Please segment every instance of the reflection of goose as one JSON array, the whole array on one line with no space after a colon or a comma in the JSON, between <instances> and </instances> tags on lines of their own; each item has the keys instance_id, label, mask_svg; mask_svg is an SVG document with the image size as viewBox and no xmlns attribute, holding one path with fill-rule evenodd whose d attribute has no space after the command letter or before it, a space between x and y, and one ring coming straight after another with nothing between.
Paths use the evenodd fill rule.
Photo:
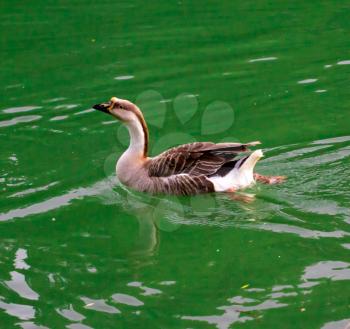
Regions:
<instances>
[{"instance_id":1,"label":"reflection of goose","mask_svg":"<svg viewBox=\"0 0 350 329\"><path fill-rule=\"evenodd\" d=\"M144 205L143 207L137 208L134 207L132 212L136 217L138 221L139 228L138 237L136 241L136 244L132 253L134 257L138 256L142 258L148 256L152 256L157 249L159 245L159 233L155 221L153 217L153 211L152 207L147 207ZM143 259L143 262L146 262L146 259Z\"/></svg>"},{"instance_id":2,"label":"reflection of goose","mask_svg":"<svg viewBox=\"0 0 350 329\"><path fill-rule=\"evenodd\" d=\"M103 112L110 114L127 125L130 136L130 144L128 148L117 162L117 175L122 183L136 190L153 193L158 193L184 195L212 192L233 192L238 189L251 185L256 179L266 183L273 183L282 181L284 177L269 177L253 174L253 169L256 163L263 155L262 150L257 150L248 155L241 154L247 151L249 146L254 146L261 143L255 142L245 144L235 143L223 143L199 142L181 145L170 149L153 158L147 157L148 147L148 129L140 109L131 102L114 97L108 102L95 105L94 108Z\"/></svg>"}]
</instances>

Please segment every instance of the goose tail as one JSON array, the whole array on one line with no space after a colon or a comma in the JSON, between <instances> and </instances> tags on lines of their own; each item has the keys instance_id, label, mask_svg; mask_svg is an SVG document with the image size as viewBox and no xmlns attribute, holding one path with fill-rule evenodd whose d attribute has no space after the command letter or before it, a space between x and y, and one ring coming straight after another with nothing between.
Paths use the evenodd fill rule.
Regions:
<instances>
[{"instance_id":1,"label":"goose tail","mask_svg":"<svg viewBox=\"0 0 350 329\"><path fill-rule=\"evenodd\" d=\"M241 166L239 169L240 172L252 172L257 162L264 156L262 151L263 150L259 149L251 153L251 154L248 158Z\"/></svg>"}]
</instances>

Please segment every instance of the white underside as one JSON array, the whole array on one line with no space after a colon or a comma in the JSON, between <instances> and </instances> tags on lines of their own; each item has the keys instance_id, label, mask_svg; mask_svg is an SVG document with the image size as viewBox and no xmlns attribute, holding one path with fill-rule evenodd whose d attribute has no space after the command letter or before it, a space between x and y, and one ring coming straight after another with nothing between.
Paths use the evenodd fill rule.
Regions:
<instances>
[{"instance_id":1,"label":"white underside","mask_svg":"<svg viewBox=\"0 0 350 329\"><path fill-rule=\"evenodd\" d=\"M214 185L215 192L223 192L232 190L241 189L247 187L251 185L255 182L253 175L253 170L258 160L263 156L263 151L259 150L254 151L240 168L233 168L227 175L223 176L215 176L208 178Z\"/></svg>"}]
</instances>

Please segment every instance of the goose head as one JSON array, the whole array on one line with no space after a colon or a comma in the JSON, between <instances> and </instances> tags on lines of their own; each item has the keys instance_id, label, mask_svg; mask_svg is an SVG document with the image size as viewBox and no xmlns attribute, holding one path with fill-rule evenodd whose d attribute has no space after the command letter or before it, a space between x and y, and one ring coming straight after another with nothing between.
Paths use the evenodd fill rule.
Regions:
<instances>
[{"instance_id":1,"label":"goose head","mask_svg":"<svg viewBox=\"0 0 350 329\"><path fill-rule=\"evenodd\" d=\"M111 115L117 119L123 122L127 127L129 131L131 140L129 149L130 148L133 150L138 150L142 153L143 157L147 157L149 135L147 126L142 113L140 109L136 105L131 102L127 100L112 97L110 101L103 103L94 105L93 108L100 111Z\"/></svg>"},{"instance_id":2,"label":"goose head","mask_svg":"<svg viewBox=\"0 0 350 329\"><path fill-rule=\"evenodd\" d=\"M94 105L93 108L100 111L111 115L117 119L125 123L129 124L136 121L143 121L143 117L142 113L138 107L134 104L128 100L120 99L116 97L111 97L110 101Z\"/></svg>"}]
</instances>

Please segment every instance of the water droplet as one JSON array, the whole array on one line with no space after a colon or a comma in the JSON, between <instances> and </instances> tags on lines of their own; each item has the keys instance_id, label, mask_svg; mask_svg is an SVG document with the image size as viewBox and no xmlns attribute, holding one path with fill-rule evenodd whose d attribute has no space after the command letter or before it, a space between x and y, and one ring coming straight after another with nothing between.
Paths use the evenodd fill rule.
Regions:
<instances>
[{"instance_id":1,"label":"water droplet","mask_svg":"<svg viewBox=\"0 0 350 329\"><path fill-rule=\"evenodd\" d=\"M227 103L222 101L214 101L205 108L202 118L202 127L201 131L203 135L221 133L227 130L231 127L234 122L234 111L231 106Z\"/></svg>"}]
</instances>

